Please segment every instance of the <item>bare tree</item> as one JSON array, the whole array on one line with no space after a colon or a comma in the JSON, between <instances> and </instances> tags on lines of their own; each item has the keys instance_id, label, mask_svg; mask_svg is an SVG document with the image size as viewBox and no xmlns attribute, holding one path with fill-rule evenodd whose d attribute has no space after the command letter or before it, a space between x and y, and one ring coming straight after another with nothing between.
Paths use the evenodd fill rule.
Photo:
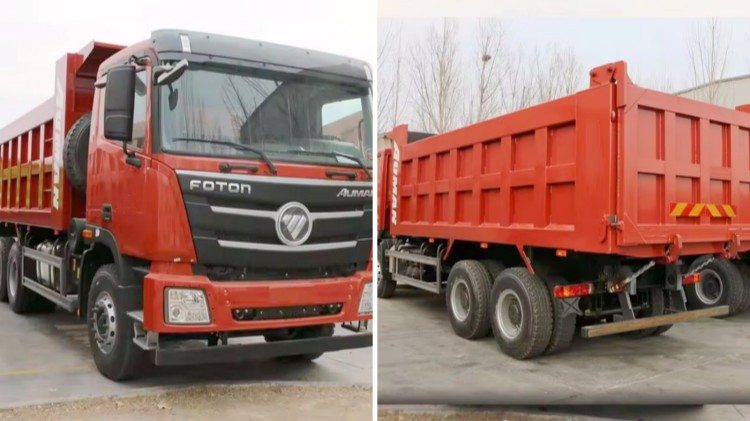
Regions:
<instances>
[{"instance_id":1,"label":"bare tree","mask_svg":"<svg viewBox=\"0 0 750 421\"><path fill-rule=\"evenodd\" d=\"M414 96L414 110L423 130L440 133L456 128L460 122L462 105L460 96L461 78L459 71L459 51L457 39L458 27L457 21L445 18L440 27L433 25L424 39L412 46L410 58Z\"/></svg>"},{"instance_id":2,"label":"bare tree","mask_svg":"<svg viewBox=\"0 0 750 421\"><path fill-rule=\"evenodd\" d=\"M642 86L662 92L667 93L672 93L675 91L671 75L667 68L662 69L662 70L652 73L650 78L646 79L642 84Z\"/></svg>"},{"instance_id":3,"label":"bare tree","mask_svg":"<svg viewBox=\"0 0 750 421\"><path fill-rule=\"evenodd\" d=\"M468 115L466 119L468 124L483 121L499 113L501 106L501 86L504 79L509 72L509 53L506 44L507 31L505 26L497 19L481 19L477 21L475 47L471 57L477 72L476 85L473 89L477 96L469 95Z\"/></svg>"},{"instance_id":4,"label":"bare tree","mask_svg":"<svg viewBox=\"0 0 750 421\"><path fill-rule=\"evenodd\" d=\"M402 122L401 120L404 106L403 71L402 25L391 24L378 31L383 35L379 36L378 53L378 125L379 132L383 132Z\"/></svg>"},{"instance_id":5,"label":"bare tree","mask_svg":"<svg viewBox=\"0 0 750 421\"><path fill-rule=\"evenodd\" d=\"M533 57L531 67L535 93L534 98L534 103L539 103L551 100L575 93L581 86L583 78L583 72L581 64L572 49L553 44L543 52L537 49Z\"/></svg>"},{"instance_id":6,"label":"bare tree","mask_svg":"<svg viewBox=\"0 0 750 421\"><path fill-rule=\"evenodd\" d=\"M716 18L712 18L705 21L695 23L689 26L686 42L690 65L689 71L695 86L705 85L703 100L715 104L720 101L719 85L715 83L723 78L727 66L728 52L731 35L727 33Z\"/></svg>"},{"instance_id":7,"label":"bare tree","mask_svg":"<svg viewBox=\"0 0 750 421\"><path fill-rule=\"evenodd\" d=\"M501 84L501 113L509 113L532 105L534 101L534 91L530 71L529 61L526 56L523 47L519 46L516 50L509 53L508 65Z\"/></svg>"}]
</instances>

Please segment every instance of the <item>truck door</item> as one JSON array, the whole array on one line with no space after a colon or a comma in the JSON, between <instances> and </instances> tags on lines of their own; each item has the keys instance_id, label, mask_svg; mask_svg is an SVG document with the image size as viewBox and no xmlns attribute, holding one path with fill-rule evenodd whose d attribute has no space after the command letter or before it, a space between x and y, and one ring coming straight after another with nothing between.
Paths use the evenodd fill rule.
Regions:
<instances>
[{"instance_id":1,"label":"truck door","mask_svg":"<svg viewBox=\"0 0 750 421\"><path fill-rule=\"evenodd\" d=\"M107 87L98 90L96 96L95 126L92 131L89 159L87 199L87 220L91 223L110 230L116 237L120 253L135 256L142 256L145 250L142 246L144 219L149 206L145 201L147 172L150 168L151 128L150 109L152 89L151 82L151 64L137 68L132 141L128 145L128 149L134 153L141 165L134 165L127 163L121 142L108 139L104 136L103 121L104 103Z\"/></svg>"}]
</instances>

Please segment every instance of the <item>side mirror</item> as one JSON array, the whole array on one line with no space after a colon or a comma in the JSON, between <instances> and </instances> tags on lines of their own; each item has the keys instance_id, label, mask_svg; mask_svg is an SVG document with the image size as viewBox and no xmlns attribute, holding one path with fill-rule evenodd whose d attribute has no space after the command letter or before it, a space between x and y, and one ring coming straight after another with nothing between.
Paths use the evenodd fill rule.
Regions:
<instances>
[{"instance_id":1,"label":"side mirror","mask_svg":"<svg viewBox=\"0 0 750 421\"><path fill-rule=\"evenodd\" d=\"M130 65L122 65L110 69L107 73L107 78L104 105L104 134L107 139L129 142L132 140L132 131L133 123L136 70L134 66Z\"/></svg>"},{"instance_id":2,"label":"side mirror","mask_svg":"<svg viewBox=\"0 0 750 421\"><path fill-rule=\"evenodd\" d=\"M167 85L172 83L180 78L188 68L188 61L184 59L170 66L161 66L155 70L156 74L157 72L155 85Z\"/></svg>"}]
</instances>

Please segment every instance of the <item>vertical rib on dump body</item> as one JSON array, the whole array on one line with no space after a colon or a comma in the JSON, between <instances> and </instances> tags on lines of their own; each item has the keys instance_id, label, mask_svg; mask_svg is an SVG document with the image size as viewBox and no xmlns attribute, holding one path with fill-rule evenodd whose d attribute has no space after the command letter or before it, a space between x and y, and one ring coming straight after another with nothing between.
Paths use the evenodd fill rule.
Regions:
<instances>
[{"instance_id":1,"label":"vertical rib on dump body","mask_svg":"<svg viewBox=\"0 0 750 421\"><path fill-rule=\"evenodd\" d=\"M92 42L77 53L68 53L57 61L54 97L0 130L0 221L44 227L59 230L66 230L72 217L84 217L84 198L74 192L65 176L63 166L63 144L66 133L79 117L91 111L96 73L100 63L122 47L114 45Z\"/></svg>"},{"instance_id":2,"label":"vertical rib on dump body","mask_svg":"<svg viewBox=\"0 0 750 421\"><path fill-rule=\"evenodd\" d=\"M750 114L638 87L630 81L624 61L592 69L590 88L559 99L409 144L403 126L393 131L395 184L387 186L398 191L392 206L398 221L389 228L392 235L570 249L586 252L651 257L715 253L730 255L750 249L750 146Z\"/></svg>"}]
</instances>

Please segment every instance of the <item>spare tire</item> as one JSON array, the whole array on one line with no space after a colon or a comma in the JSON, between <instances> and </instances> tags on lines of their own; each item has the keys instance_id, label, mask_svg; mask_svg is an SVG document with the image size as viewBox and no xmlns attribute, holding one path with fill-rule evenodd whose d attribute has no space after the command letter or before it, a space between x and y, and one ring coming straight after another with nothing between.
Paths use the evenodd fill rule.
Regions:
<instances>
[{"instance_id":1,"label":"spare tire","mask_svg":"<svg viewBox=\"0 0 750 421\"><path fill-rule=\"evenodd\" d=\"M64 147L63 164L66 175L69 181L75 190L80 193L85 194L86 190L87 164L87 159L89 143L91 120L91 114L85 114L79 118L69 131L65 139Z\"/></svg>"}]
</instances>

